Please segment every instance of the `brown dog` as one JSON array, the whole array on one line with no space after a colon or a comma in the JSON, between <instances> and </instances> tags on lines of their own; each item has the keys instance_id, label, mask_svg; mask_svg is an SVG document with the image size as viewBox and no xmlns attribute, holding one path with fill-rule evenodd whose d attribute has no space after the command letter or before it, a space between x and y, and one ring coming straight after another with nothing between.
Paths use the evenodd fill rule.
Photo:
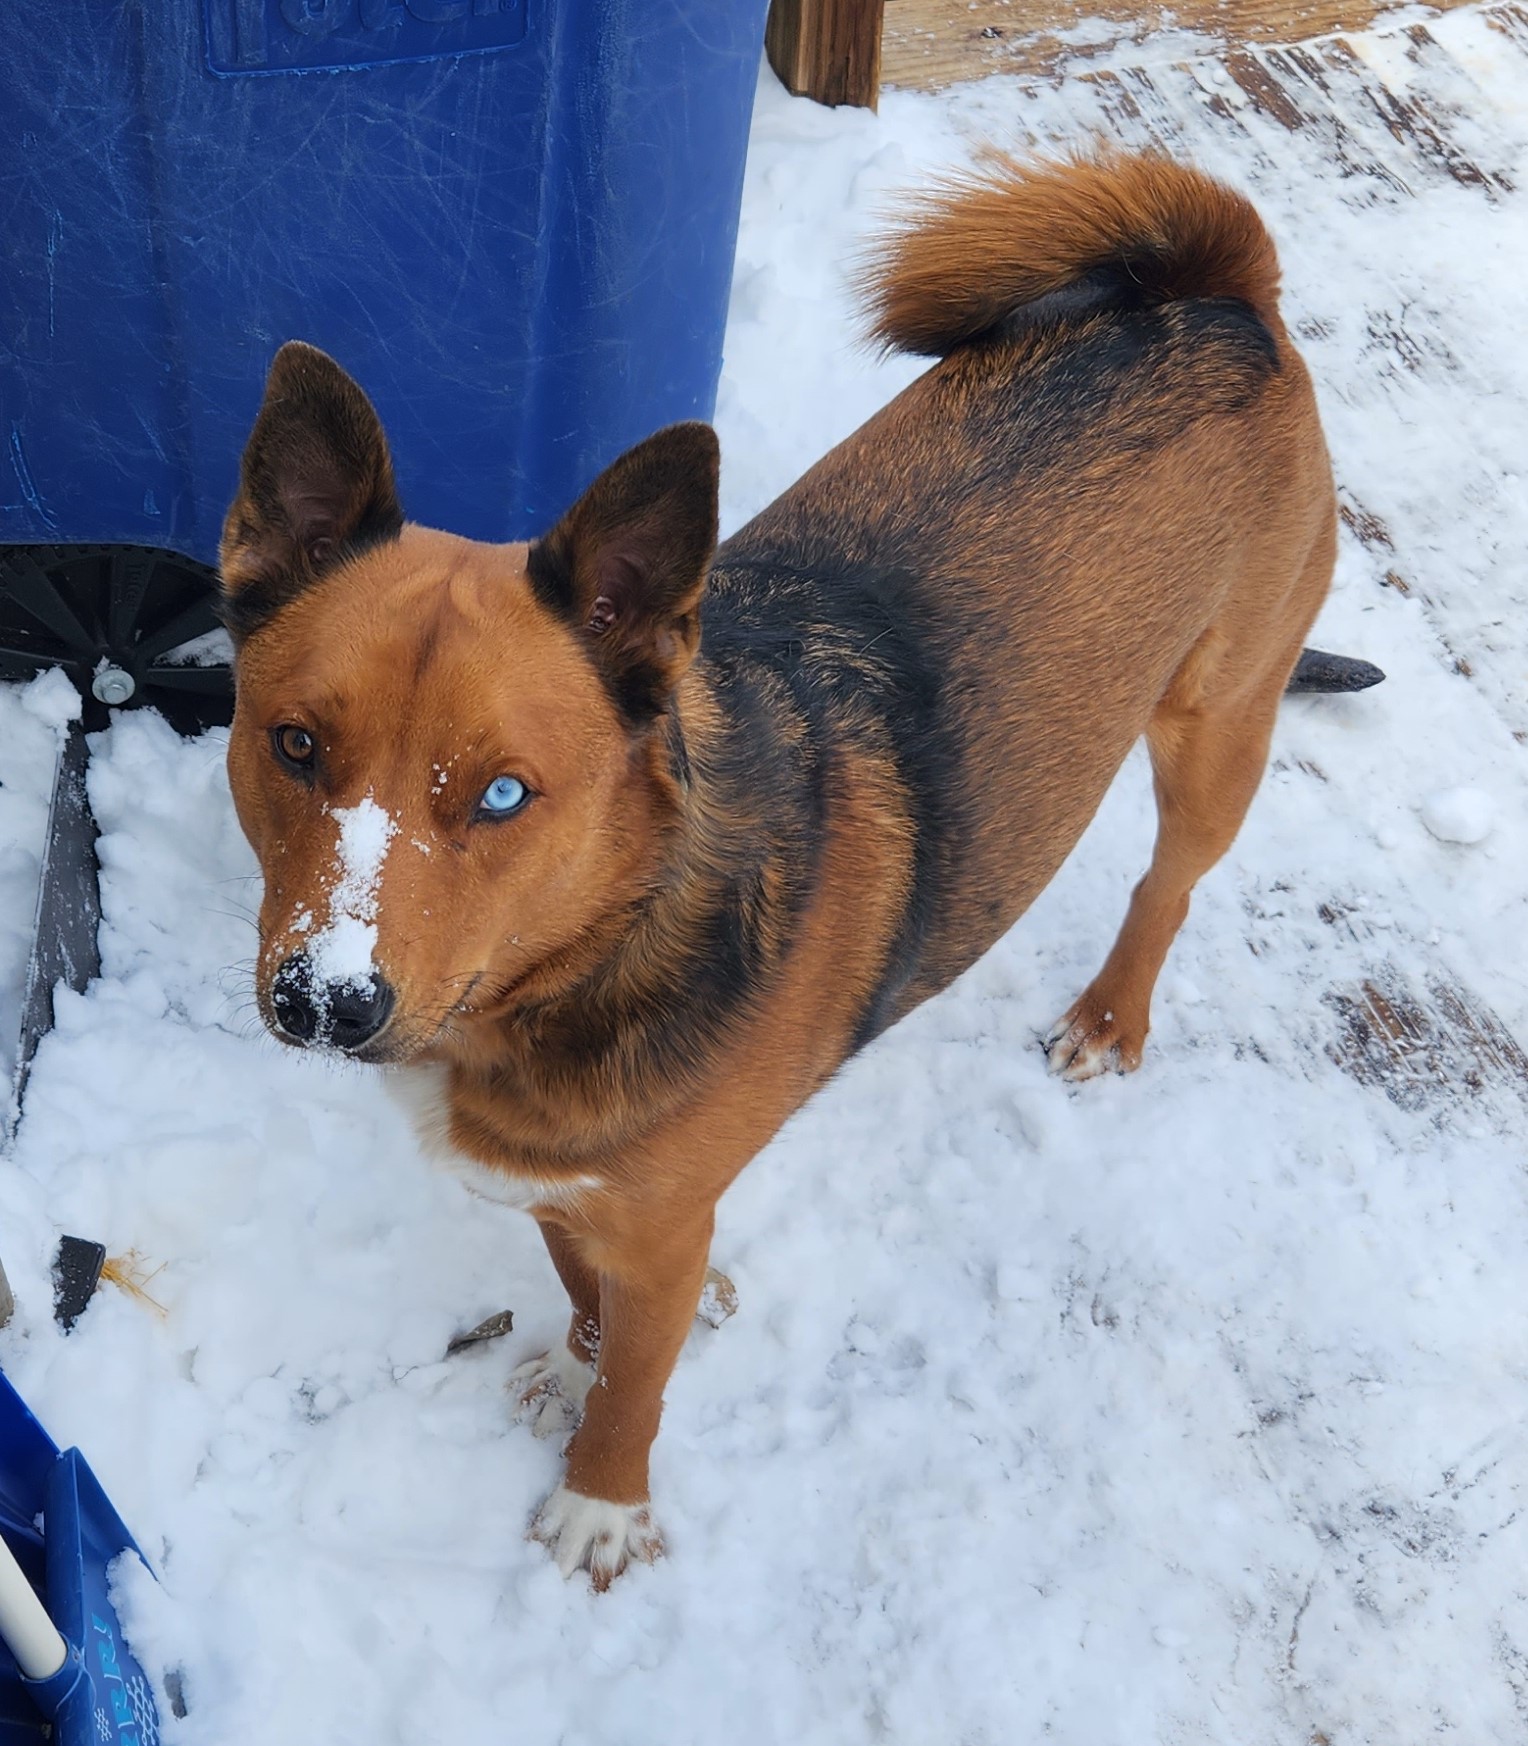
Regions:
<instances>
[{"instance_id":1,"label":"brown dog","mask_svg":"<svg viewBox=\"0 0 1528 1746\"><path fill-rule=\"evenodd\" d=\"M933 196L883 252L872 290L879 339L942 360L716 551L717 442L699 423L666 429L616 461L539 543L490 547L403 522L382 430L362 391L323 354L292 344L277 356L224 533L225 614L239 646L231 787L266 877L257 983L265 1022L282 1039L406 1065L423 1130L482 1189L533 1213L574 1305L567 1347L518 1373L519 1400L546 1427L578 1417L564 1479L534 1523L567 1572L587 1565L598 1584L661 1546L648 1514L648 1459L666 1382L697 1307L718 1197L786 1119L857 1049L964 970L1022 914L1077 841L1133 741L1148 736L1160 819L1155 853L1107 962L1049 1036L1051 1067L1071 1079L1139 1064L1154 983L1197 880L1230 845L1262 774L1276 707L1328 585L1334 554L1334 490L1309 380L1279 317L1275 252L1248 203L1196 172L1150 157L1011 167Z\"/></svg>"}]
</instances>

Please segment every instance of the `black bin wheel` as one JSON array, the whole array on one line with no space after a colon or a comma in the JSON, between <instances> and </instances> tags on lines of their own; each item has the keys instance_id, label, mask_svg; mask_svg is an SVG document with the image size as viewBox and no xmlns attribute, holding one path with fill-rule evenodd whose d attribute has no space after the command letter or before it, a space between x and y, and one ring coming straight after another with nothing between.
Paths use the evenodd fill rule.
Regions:
<instances>
[{"instance_id":1,"label":"black bin wheel","mask_svg":"<svg viewBox=\"0 0 1528 1746\"><path fill-rule=\"evenodd\" d=\"M216 575L210 568L174 552L133 545L0 546L0 680L27 680L49 667L62 667L83 696L85 729L105 727L110 708L154 705L181 733L192 733L232 719L232 675L221 652L186 651L185 647L219 628Z\"/></svg>"}]
</instances>

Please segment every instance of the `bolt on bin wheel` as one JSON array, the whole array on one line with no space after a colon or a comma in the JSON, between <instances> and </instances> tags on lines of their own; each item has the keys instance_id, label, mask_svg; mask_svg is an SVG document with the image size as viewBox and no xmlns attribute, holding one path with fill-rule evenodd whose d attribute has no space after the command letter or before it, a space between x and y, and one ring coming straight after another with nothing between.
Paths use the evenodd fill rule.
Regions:
<instances>
[{"instance_id":1,"label":"bolt on bin wheel","mask_svg":"<svg viewBox=\"0 0 1528 1746\"><path fill-rule=\"evenodd\" d=\"M219 650L208 661L204 652L186 647L219 628L216 572L175 552L135 545L0 545L0 680L27 680L49 667L62 667L82 694L86 729L105 726L109 708L155 706L181 733L192 733L232 719L232 676Z\"/></svg>"}]
</instances>

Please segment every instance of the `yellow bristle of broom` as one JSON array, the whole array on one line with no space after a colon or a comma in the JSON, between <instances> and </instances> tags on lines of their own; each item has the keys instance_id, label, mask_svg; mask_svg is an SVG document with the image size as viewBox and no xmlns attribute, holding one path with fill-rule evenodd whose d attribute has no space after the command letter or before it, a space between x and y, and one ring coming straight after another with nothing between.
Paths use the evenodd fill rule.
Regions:
<instances>
[{"instance_id":1,"label":"yellow bristle of broom","mask_svg":"<svg viewBox=\"0 0 1528 1746\"><path fill-rule=\"evenodd\" d=\"M136 1250L130 1250L120 1256L109 1256L102 1265L101 1276L103 1280L109 1280L137 1301L145 1305L162 1318L168 1316L167 1308L151 1295L147 1288L164 1269L164 1263L150 1267L146 1257Z\"/></svg>"}]
</instances>

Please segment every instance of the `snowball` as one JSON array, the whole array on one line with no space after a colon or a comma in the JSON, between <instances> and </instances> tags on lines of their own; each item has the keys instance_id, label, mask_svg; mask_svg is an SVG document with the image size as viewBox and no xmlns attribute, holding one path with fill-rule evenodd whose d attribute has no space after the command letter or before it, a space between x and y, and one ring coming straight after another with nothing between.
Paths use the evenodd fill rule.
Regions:
<instances>
[{"instance_id":1,"label":"snowball","mask_svg":"<svg viewBox=\"0 0 1528 1746\"><path fill-rule=\"evenodd\" d=\"M1481 843L1493 829L1496 808L1494 801L1482 791L1470 788L1455 788L1435 792L1422 801L1421 812L1423 823L1432 835L1442 841L1470 845Z\"/></svg>"}]
</instances>

